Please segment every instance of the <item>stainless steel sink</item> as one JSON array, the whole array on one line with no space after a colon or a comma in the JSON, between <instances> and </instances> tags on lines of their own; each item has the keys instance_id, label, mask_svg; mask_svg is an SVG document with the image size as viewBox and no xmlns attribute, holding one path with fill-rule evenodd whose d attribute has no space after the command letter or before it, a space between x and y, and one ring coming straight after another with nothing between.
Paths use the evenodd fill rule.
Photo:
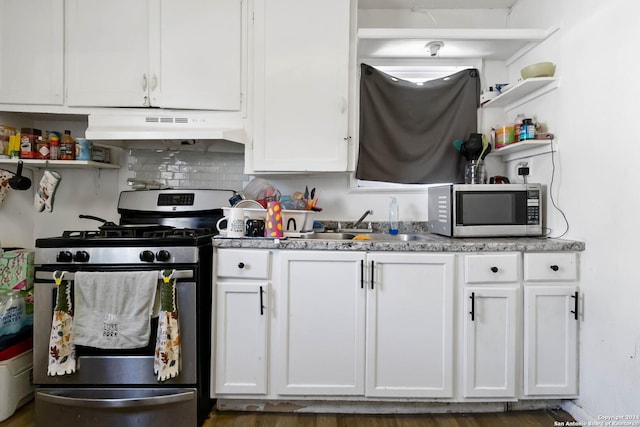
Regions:
<instances>
[{"instance_id":1,"label":"stainless steel sink","mask_svg":"<svg viewBox=\"0 0 640 427\"><path fill-rule=\"evenodd\" d=\"M429 240L429 236L425 234L420 234L416 233L391 235L384 233L372 233L364 231L361 233L327 232L316 233L302 237L305 239L328 240L353 240L354 237L358 235L364 235L368 237L373 241L422 241ZM367 241L366 239L361 241Z\"/></svg>"},{"instance_id":2,"label":"stainless steel sink","mask_svg":"<svg viewBox=\"0 0 640 427\"><path fill-rule=\"evenodd\" d=\"M330 240L351 240L357 235L354 233L330 232L319 232L321 233L316 233L308 235L303 236L302 238L307 239Z\"/></svg>"}]
</instances>

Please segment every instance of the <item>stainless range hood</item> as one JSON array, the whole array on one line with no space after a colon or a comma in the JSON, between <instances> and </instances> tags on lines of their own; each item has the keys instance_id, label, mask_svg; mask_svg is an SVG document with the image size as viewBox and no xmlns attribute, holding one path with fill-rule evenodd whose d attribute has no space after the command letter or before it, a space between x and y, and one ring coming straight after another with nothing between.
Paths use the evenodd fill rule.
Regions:
<instances>
[{"instance_id":1,"label":"stainless range hood","mask_svg":"<svg viewBox=\"0 0 640 427\"><path fill-rule=\"evenodd\" d=\"M184 110L151 110L147 111L133 110L112 111L89 114L88 119L88 127L85 134L86 138L96 141L104 140L224 140L244 144L246 140L242 118L239 112L219 112Z\"/></svg>"}]
</instances>

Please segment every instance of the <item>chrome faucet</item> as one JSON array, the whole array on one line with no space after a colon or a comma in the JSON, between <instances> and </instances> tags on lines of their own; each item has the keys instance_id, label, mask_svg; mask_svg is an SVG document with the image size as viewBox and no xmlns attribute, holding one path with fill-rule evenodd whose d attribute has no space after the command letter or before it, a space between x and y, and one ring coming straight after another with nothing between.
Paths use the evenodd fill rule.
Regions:
<instances>
[{"instance_id":1,"label":"chrome faucet","mask_svg":"<svg viewBox=\"0 0 640 427\"><path fill-rule=\"evenodd\" d=\"M354 229L358 227L364 220L368 215L372 215L373 214L373 210L368 210L364 212L364 213L353 225L353 227ZM369 228L371 228L371 224L369 224Z\"/></svg>"}]
</instances>

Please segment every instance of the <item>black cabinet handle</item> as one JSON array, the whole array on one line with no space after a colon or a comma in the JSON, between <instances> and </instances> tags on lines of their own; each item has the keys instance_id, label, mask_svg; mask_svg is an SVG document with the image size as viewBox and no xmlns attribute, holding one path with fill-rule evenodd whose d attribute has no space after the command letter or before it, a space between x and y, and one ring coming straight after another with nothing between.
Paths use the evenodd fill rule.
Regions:
<instances>
[{"instance_id":1,"label":"black cabinet handle","mask_svg":"<svg viewBox=\"0 0 640 427\"><path fill-rule=\"evenodd\" d=\"M499 271L498 267L494 266L489 269L494 273L497 273Z\"/></svg>"},{"instance_id":2,"label":"black cabinet handle","mask_svg":"<svg viewBox=\"0 0 640 427\"><path fill-rule=\"evenodd\" d=\"M374 273L375 271L374 262L372 259L371 264L371 288L373 291L374 287Z\"/></svg>"},{"instance_id":3,"label":"black cabinet handle","mask_svg":"<svg viewBox=\"0 0 640 427\"><path fill-rule=\"evenodd\" d=\"M469 313L471 316L471 321L474 321L475 319L475 292L472 292L470 297L471 301L471 310Z\"/></svg>"},{"instance_id":4,"label":"black cabinet handle","mask_svg":"<svg viewBox=\"0 0 640 427\"><path fill-rule=\"evenodd\" d=\"M263 293L264 291L262 286L260 286L260 314L263 315L264 315L264 310Z\"/></svg>"},{"instance_id":5,"label":"black cabinet handle","mask_svg":"<svg viewBox=\"0 0 640 427\"><path fill-rule=\"evenodd\" d=\"M579 297L578 299L579 294L578 291L575 291L571 298L574 298L574 310L569 311L574 315L574 319L577 320L578 320L578 305Z\"/></svg>"},{"instance_id":6,"label":"black cabinet handle","mask_svg":"<svg viewBox=\"0 0 640 427\"><path fill-rule=\"evenodd\" d=\"M238 264L238 268L240 269L244 269L245 265L243 262L239 262Z\"/></svg>"},{"instance_id":7,"label":"black cabinet handle","mask_svg":"<svg viewBox=\"0 0 640 427\"><path fill-rule=\"evenodd\" d=\"M361 278L360 283L361 281L361 289L364 289L364 260L361 260L360 270Z\"/></svg>"},{"instance_id":8,"label":"black cabinet handle","mask_svg":"<svg viewBox=\"0 0 640 427\"><path fill-rule=\"evenodd\" d=\"M552 270L555 272L557 272L559 270L559 266L557 265L551 265L550 268Z\"/></svg>"}]
</instances>

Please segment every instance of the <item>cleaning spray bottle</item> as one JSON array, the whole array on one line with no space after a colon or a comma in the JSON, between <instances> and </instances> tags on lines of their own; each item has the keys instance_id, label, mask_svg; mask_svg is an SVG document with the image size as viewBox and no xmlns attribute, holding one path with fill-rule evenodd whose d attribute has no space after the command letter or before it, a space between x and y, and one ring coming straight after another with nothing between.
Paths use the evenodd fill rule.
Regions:
<instances>
[{"instance_id":1,"label":"cleaning spray bottle","mask_svg":"<svg viewBox=\"0 0 640 427\"><path fill-rule=\"evenodd\" d=\"M398 235L399 217L399 208L398 203L396 197L391 197L389 208L389 235Z\"/></svg>"}]
</instances>

